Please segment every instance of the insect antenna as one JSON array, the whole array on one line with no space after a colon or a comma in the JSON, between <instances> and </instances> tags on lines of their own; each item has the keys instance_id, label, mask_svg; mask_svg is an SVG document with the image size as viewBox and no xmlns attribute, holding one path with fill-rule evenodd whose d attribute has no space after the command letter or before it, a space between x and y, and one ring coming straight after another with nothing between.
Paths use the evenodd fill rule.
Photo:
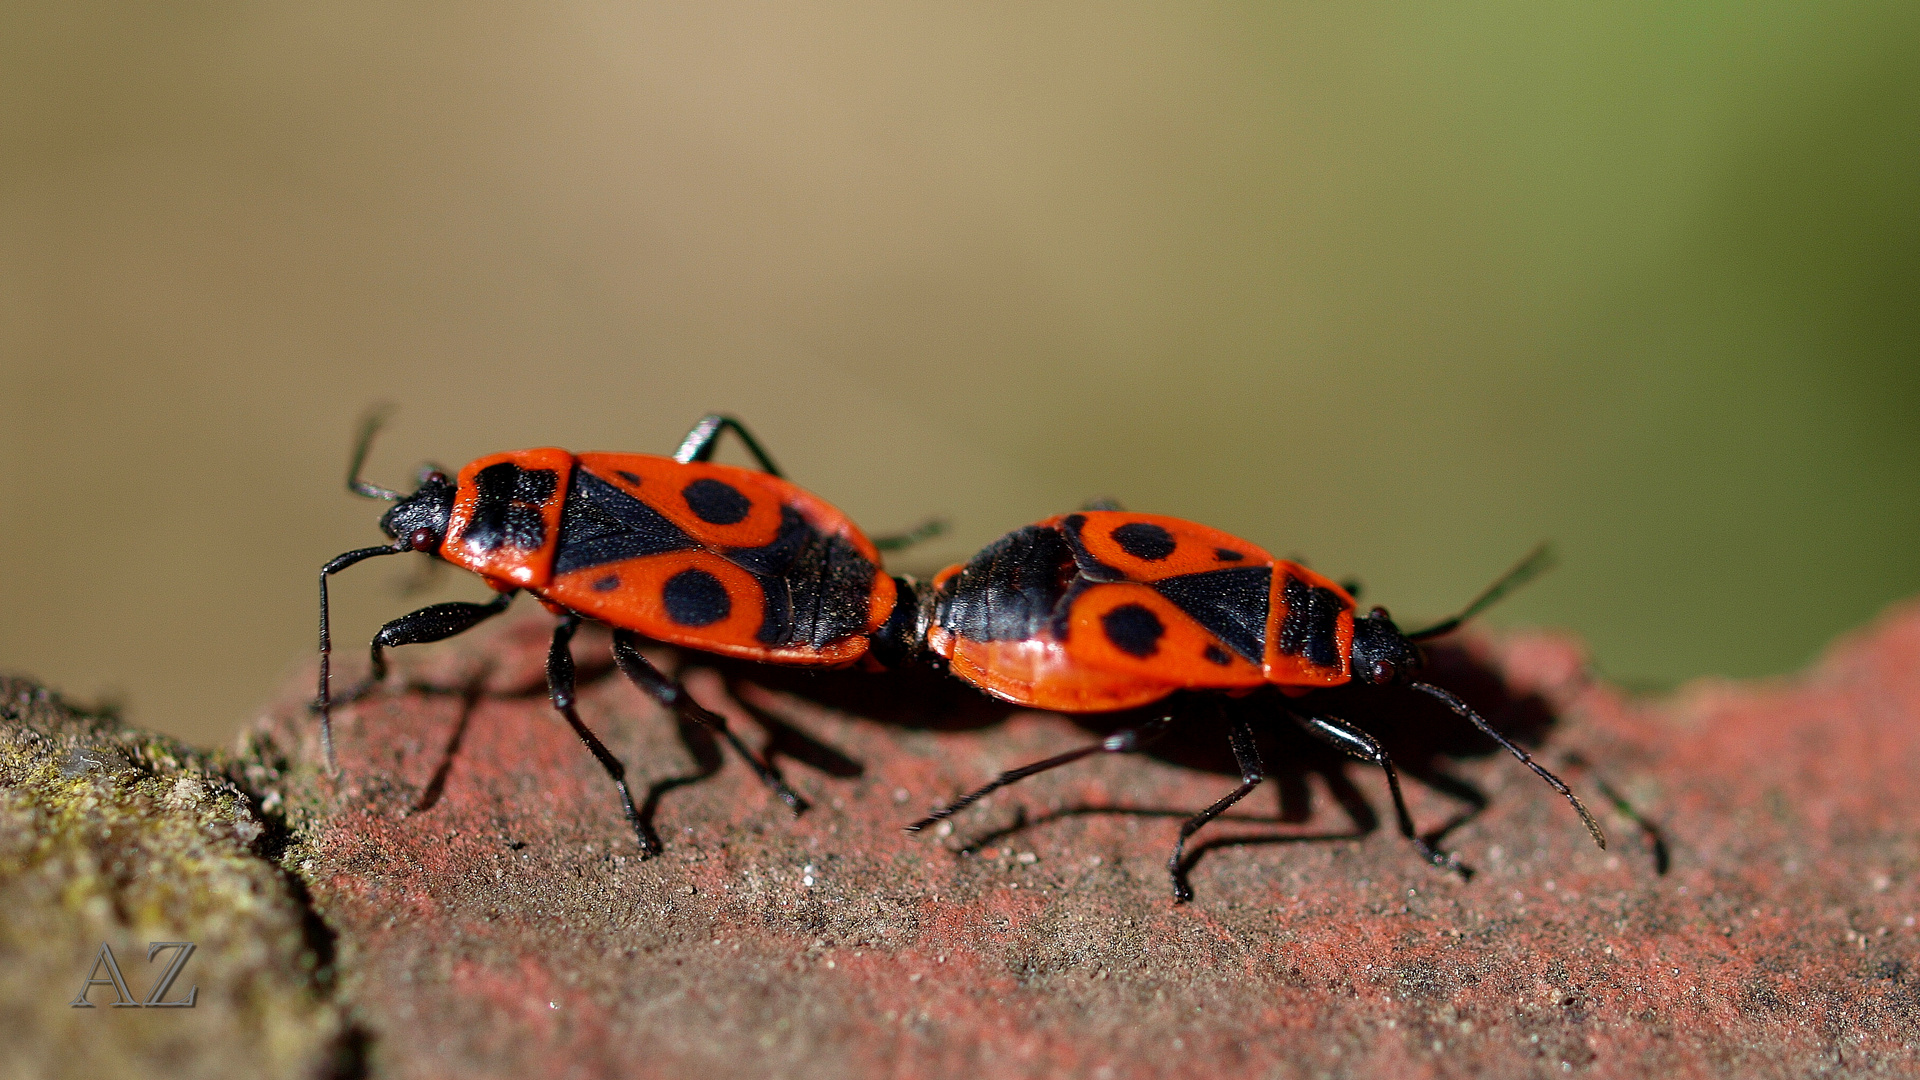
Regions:
<instances>
[{"instance_id":1,"label":"insect antenna","mask_svg":"<svg viewBox=\"0 0 1920 1080\"><path fill-rule=\"evenodd\" d=\"M1103 744L1096 744L1071 751L1016 769L1004 772L990 782L956 799L927 816L904 827L906 832L918 832L930 825L955 815L991 793L1024 778L1068 764L1101 751Z\"/></svg>"},{"instance_id":2,"label":"insect antenna","mask_svg":"<svg viewBox=\"0 0 1920 1080\"><path fill-rule=\"evenodd\" d=\"M1097 753L1124 753L1137 751L1162 737L1180 714L1176 713L1154 719L1135 727L1123 729L1096 743L1063 753L1029 765L1004 772L988 783L964 795L929 815L905 827L906 832L915 832L964 810L987 795L1017 781L1073 762Z\"/></svg>"},{"instance_id":3,"label":"insect antenna","mask_svg":"<svg viewBox=\"0 0 1920 1080\"><path fill-rule=\"evenodd\" d=\"M350 491L363 497L395 502L402 500L405 496L401 493L361 479L360 473L376 433L382 427L392 411L392 406L380 405L369 410L363 418L351 459L347 485Z\"/></svg>"},{"instance_id":4,"label":"insect antenna","mask_svg":"<svg viewBox=\"0 0 1920 1080\"><path fill-rule=\"evenodd\" d=\"M1596 844L1602 849L1606 849L1606 838L1600 826L1583 804L1563 781L1533 760L1527 752L1503 736L1464 702L1449 692L1437 686L1421 682L1407 683L1411 688L1435 697L1457 714L1473 723L1479 730L1497 742L1567 799L1578 813Z\"/></svg>"},{"instance_id":5,"label":"insect antenna","mask_svg":"<svg viewBox=\"0 0 1920 1080\"><path fill-rule=\"evenodd\" d=\"M319 649L318 692L312 707L321 718L321 739L329 775L338 775L338 769L331 729L330 660L331 652L328 588L328 577L368 558L403 553L410 549L403 539L393 545L365 548L341 554L323 565L319 578Z\"/></svg>"},{"instance_id":6,"label":"insect antenna","mask_svg":"<svg viewBox=\"0 0 1920 1080\"><path fill-rule=\"evenodd\" d=\"M1554 562L1554 553L1550 542L1543 542L1498 579L1458 614L1433 626L1405 635L1408 640L1418 641L1443 635L1450 632L1500 599L1506 594L1551 567Z\"/></svg>"}]
</instances>

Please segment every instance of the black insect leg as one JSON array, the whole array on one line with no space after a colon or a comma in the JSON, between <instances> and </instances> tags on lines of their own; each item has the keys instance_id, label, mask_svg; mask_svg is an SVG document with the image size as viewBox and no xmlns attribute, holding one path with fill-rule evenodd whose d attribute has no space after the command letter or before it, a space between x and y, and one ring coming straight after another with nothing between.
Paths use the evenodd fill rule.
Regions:
<instances>
[{"instance_id":1,"label":"black insect leg","mask_svg":"<svg viewBox=\"0 0 1920 1080\"><path fill-rule=\"evenodd\" d=\"M731 429L765 472L778 477L784 476L770 456L742 423L735 418L722 414L708 414L693 427L673 455L674 460L683 463L710 461L723 434ZM898 551L940 535L946 531L948 524L944 519L932 518L906 532L871 538L877 549L883 552Z\"/></svg>"},{"instance_id":2,"label":"black insect leg","mask_svg":"<svg viewBox=\"0 0 1920 1080\"><path fill-rule=\"evenodd\" d=\"M1241 785L1211 806L1182 825L1176 844L1167 864L1171 879L1176 903L1188 902L1193 898L1193 892L1185 876L1185 844L1193 834L1247 795L1265 778L1264 766L1257 749L1251 727L1244 718L1234 717L1230 734L1230 744L1242 777Z\"/></svg>"},{"instance_id":3,"label":"black insect leg","mask_svg":"<svg viewBox=\"0 0 1920 1080\"><path fill-rule=\"evenodd\" d=\"M727 724L724 718L698 705L680 683L665 676L641 655L637 647L637 634L623 629L613 633L613 655L622 672L645 694L682 717L697 723L719 734L753 769L760 780L798 815L808 808L806 801L788 787L775 771L754 756Z\"/></svg>"},{"instance_id":4,"label":"black insect leg","mask_svg":"<svg viewBox=\"0 0 1920 1080\"><path fill-rule=\"evenodd\" d=\"M877 549L882 552L900 551L943 534L948 529L948 522L941 518L930 518L906 532L872 537L872 541Z\"/></svg>"},{"instance_id":5,"label":"black insect leg","mask_svg":"<svg viewBox=\"0 0 1920 1080\"><path fill-rule=\"evenodd\" d=\"M633 802L622 764L579 718L575 705L575 667L570 648L571 641L581 621L580 616L568 615L556 626L551 643L547 667L551 701L611 778L618 792L623 811L635 833L644 856L653 856L661 851L660 842L645 825Z\"/></svg>"},{"instance_id":6,"label":"black insect leg","mask_svg":"<svg viewBox=\"0 0 1920 1080\"><path fill-rule=\"evenodd\" d=\"M330 656L331 650L328 593L328 577L368 558L403 553L411 548L403 541L397 544L359 549L339 555L324 565L319 575L319 648L320 656L317 694L313 707L321 717L321 739L329 774L337 774L338 768L331 735L330 712Z\"/></svg>"},{"instance_id":7,"label":"black insect leg","mask_svg":"<svg viewBox=\"0 0 1920 1080\"><path fill-rule=\"evenodd\" d=\"M458 634L505 610L516 593L506 591L487 604L455 602L432 605L388 622L375 636L370 647L371 668L368 676L340 698L343 703L357 701L386 679L388 669L384 653L386 649L406 645L436 642Z\"/></svg>"},{"instance_id":8,"label":"black insect leg","mask_svg":"<svg viewBox=\"0 0 1920 1080\"><path fill-rule=\"evenodd\" d=\"M1405 775L1418 781L1431 790L1449 797L1463 805L1437 827L1426 830L1423 835L1430 845L1438 845L1448 836L1486 810L1489 804L1487 796L1479 788L1459 777L1449 774L1430 761L1415 765L1403 765ZM1472 871L1455 856L1450 854L1455 869L1465 877L1472 877Z\"/></svg>"},{"instance_id":9,"label":"black insect leg","mask_svg":"<svg viewBox=\"0 0 1920 1080\"><path fill-rule=\"evenodd\" d=\"M1387 752L1374 737L1339 717L1306 715L1289 711L1288 715L1311 735L1359 760L1380 766L1386 775L1400 833L1412 844L1424 859L1436 866L1447 869L1457 869L1452 859L1434 848L1418 834L1404 800L1397 772Z\"/></svg>"},{"instance_id":10,"label":"black insect leg","mask_svg":"<svg viewBox=\"0 0 1920 1080\"><path fill-rule=\"evenodd\" d=\"M987 784L964 795L928 816L905 827L905 831L917 832L934 823L958 813L992 792L1025 778L1065 765L1097 753L1124 753L1137 751L1158 740L1177 718L1177 714L1170 714L1137 726L1115 732L1099 742L1018 768L1004 772Z\"/></svg>"},{"instance_id":11,"label":"black insect leg","mask_svg":"<svg viewBox=\"0 0 1920 1080\"><path fill-rule=\"evenodd\" d=\"M770 457L744 426L735 418L722 414L710 414L701 419L690 431L673 455L674 460L681 463L704 462L711 460L721 434L731 429L766 472L780 478L783 474Z\"/></svg>"}]
</instances>

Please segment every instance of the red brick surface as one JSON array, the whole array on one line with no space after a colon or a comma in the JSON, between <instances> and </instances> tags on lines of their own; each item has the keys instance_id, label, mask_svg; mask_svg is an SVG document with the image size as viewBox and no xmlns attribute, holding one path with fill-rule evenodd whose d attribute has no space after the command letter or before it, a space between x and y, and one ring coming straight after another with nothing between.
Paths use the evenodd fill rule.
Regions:
<instances>
[{"instance_id":1,"label":"red brick surface","mask_svg":"<svg viewBox=\"0 0 1920 1080\"><path fill-rule=\"evenodd\" d=\"M1920 607L1908 606L1846 642L1801 679L1760 684L1696 683L1665 699L1639 701L1589 678L1577 644L1548 634L1471 639L1440 655L1438 678L1541 749L1606 823L1613 846L1596 851L1565 802L1438 707L1401 691L1330 698L1329 708L1377 730L1412 772L1408 795L1422 828L1435 828L1467 807L1443 789L1471 785L1488 804L1443 840L1474 873L1469 881L1427 866L1394 834L1382 776L1279 731L1263 748L1275 777L1202 836L1191 905L1174 906L1162 865L1181 817L1233 787L1221 733L1204 723L1150 755L1094 759L1021 784L959 817L950 836L906 836L900 825L995 772L1084 742L1090 731L1058 716L1007 711L940 680L685 666L694 695L732 717L756 747L774 739L786 777L816 805L796 821L730 756L716 775L665 790L654 817L666 854L642 861L601 772L538 692L547 620L530 619L468 642L416 650L411 675L441 685L480 684L473 695L392 691L339 714L344 785L322 798L306 763L275 779L306 832L292 856L339 941L345 998L370 1037L374 1072L392 1076L1694 1076L1916 1075L1920 1066ZM582 711L644 789L698 771L674 724L600 661L606 638L582 636ZM259 732L303 764L318 751L297 686ZM1653 841L1602 794L1603 783L1662 833L1672 864L1659 874Z\"/></svg>"}]
</instances>

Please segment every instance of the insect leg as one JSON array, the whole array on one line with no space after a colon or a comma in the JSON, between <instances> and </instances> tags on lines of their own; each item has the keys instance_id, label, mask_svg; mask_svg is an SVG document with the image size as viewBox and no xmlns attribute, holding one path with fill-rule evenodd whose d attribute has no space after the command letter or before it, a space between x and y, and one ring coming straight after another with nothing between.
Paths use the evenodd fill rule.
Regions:
<instances>
[{"instance_id":1,"label":"insect leg","mask_svg":"<svg viewBox=\"0 0 1920 1080\"><path fill-rule=\"evenodd\" d=\"M1404 800L1396 769L1386 751L1375 738L1344 719L1331 716L1303 715L1289 710L1288 715L1311 735L1357 759L1380 766L1386 774L1400 832L1428 862L1443 868L1453 868L1453 862L1449 857L1435 849L1417 833Z\"/></svg>"},{"instance_id":2,"label":"insect leg","mask_svg":"<svg viewBox=\"0 0 1920 1080\"><path fill-rule=\"evenodd\" d=\"M872 541L877 549L882 552L899 551L941 535L948 529L948 522L944 519L935 517L927 520L905 532L872 537Z\"/></svg>"},{"instance_id":3,"label":"insect leg","mask_svg":"<svg viewBox=\"0 0 1920 1080\"><path fill-rule=\"evenodd\" d=\"M905 827L905 831L917 832L929 825L958 813L992 792L1025 778L1081 759L1097 753L1123 753L1137 751L1157 740L1166 732L1179 714L1170 714L1131 728L1123 729L1096 743L1002 773L989 783L964 795L928 816Z\"/></svg>"},{"instance_id":4,"label":"insect leg","mask_svg":"<svg viewBox=\"0 0 1920 1080\"><path fill-rule=\"evenodd\" d=\"M1168 864L1176 903L1190 901L1193 897L1191 886L1186 880L1184 870L1185 844L1189 837L1244 797L1265 778L1264 765L1259 755L1251 727L1244 718L1234 717L1230 734L1230 744L1242 777L1241 785L1209 807L1183 824Z\"/></svg>"},{"instance_id":5,"label":"insect leg","mask_svg":"<svg viewBox=\"0 0 1920 1080\"><path fill-rule=\"evenodd\" d=\"M637 636L631 630L617 629L613 635L613 655L622 672L646 695L686 719L696 722L722 736L753 769L760 780L798 815L808 807L806 801L788 787L776 772L753 755L722 718L699 705L678 681L667 678L640 654L637 648Z\"/></svg>"},{"instance_id":6,"label":"insect leg","mask_svg":"<svg viewBox=\"0 0 1920 1080\"><path fill-rule=\"evenodd\" d=\"M634 830L644 856L652 856L662 851L659 841L644 824L633 802L622 764L579 718L575 705L575 667L570 649L571 641L581 621L578 615L566 615L555 629L550 648L547 670L551 701L608 774L617 789L624 814Z\"/></svg>"},{"instance_id":7,"label":"insect leg","mask_svg":"<svg viewBox=\"0 0 1920 1080\"><path fill-rule=\"evenodd\" d=\"M704 462L711 460L721 434L731 429L766 472L777 477L784 476L770 457L744 426L736 418L718 413L704 416L689 432L673 455L674 460L681 463Z\"/></svg>"},{"instance_id":8,"label":"insect leg","mask_svg":"<svg viewBox=\"0 0 1920 1080\"><path fill-rule=\"evenodd\" d=\"M720 438L726 431L731 430L766 472L777 477L784 476L770 456L742 423L733 417L718 413L707 415L693 427L673 455L674 460L683 463L710 461ZM876 547L883 552L901 550L944 533L949 525L944 519L932 518L906 532L873 538Z\"/></svg>"},{"instance_id":9,"label":"insect leg","mask_svg":"<svg viewBox=\"0 0 1920 1080\"><path fill-rule=\"evenodd\" d=\"M355 701L364 696L385 679L388 671L384 650L403 645L436 642L458 634L486 619L504 611L512 600L514 592L505 592L486 604L455 602L432 605L388 622L375 636L370 646L371 670L367 677L340 698L343 703Z\"/></svg>"}]
</instances>

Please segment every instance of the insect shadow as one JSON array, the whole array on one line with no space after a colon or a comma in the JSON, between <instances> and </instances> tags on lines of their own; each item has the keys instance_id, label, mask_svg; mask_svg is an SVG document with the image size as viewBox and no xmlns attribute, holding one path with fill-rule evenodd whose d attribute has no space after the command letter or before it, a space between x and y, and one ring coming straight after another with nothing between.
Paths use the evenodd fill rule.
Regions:
<instances>
[{"instance_id":1,"label":"insect shadow","mask_svg":"<svg viewBox=\"0 0 1920 1080\"><path fill-rule=\"evenodd\" d=\"M863 775L864 766L838 749L819 740L778 715L749 706L731 693L734 684L781 669L689 653L680 673L689 674L700 669L718 669L729 697L727 712L749 716L766 736L760 756L777 778L780 759L797 762L835 778L850 779ZM483 660L452 685L408 678L390 692L458 700L458 712L427 783L408 810L409 815L429 812L442 800L451 771L458 760L478 705L487 698L527 701L548 698L545 684L526 683L507 689L487 689L496 665ZM694 766L690 771L653 780L635 806L643 847L649 843L658 851L660 839L654 822L664 796L673 790L706 780L721 771L725 759L714 731L675 713L676 736ZM590 686L614 675L616 670L607 650L590 648L576 659L576 685ZM593 645L591 630L581 636Z\"/></svg>"},{"instance_id":2,"label":"insect shadow","mask_svg":"<svg viewBox=\"0 0 1920 1080\"><path fill-rule=\"evenodd\" d=\"M1484 790L1453 772L1453 763L1504 752L1430 697L1390 688L1346 687L1294 700L1268 689L1238 700L1215 697L1222 708L1193 708L1167 735L1138 752L1171 764L1236 778L1240 775L1228 738L1235 717L1250 721L1278 804L1271 816L1227 812L1220 820L1251 824L1300 825L1313 819L1312 777L1317 776L1353 827L1345 831L1214 837L1192 847L1180 864L1182 875L1212 850L1237 846L1356 839L1380 830L1382 815L1352 780L1352 766L1368 767L1309 735L1285 716L1288 708L1343 717L1375 736L1403 774L1460 804L1457 812L1417 834L1433 849L1490 805ZM934 672L845 673L772 670L744 664L735 677L885 724L918 730L961 731L987 728L1020 711ZM1511 688L1497 670L1460 646L1440 641L1427 647L1427 671L1433 680L1475 704L1498 730L1534 748L1547 741L1558 719L1545 698ZM1112 814L1187 820L1198 809L1079 804L1032 817L1020 810L1012 823L975 835L955 850L964 855L1023 832L1068 818ZM1102 737L1169 712L1168 702L1141 709L1068 717L1084 730ZM1640 828L1660 874L1666 871L1665 839L1586 763L1579 761L1603 795ZM1446 867L1469 879L1475 869L1454 859ZM751 709L763 723L776 719Z\"/></svg>"},{"instance_id":3,"label":"insect shadow","mask_svg":"<svg viewBox=\"0 0 1920 1080\"><path fill-rule=\"evenodd\" d=\"M1235 717L1250 721L1278 805L1272 815L1226 813L1220 820L1246 824L1301 825L1314 818L1312 778L1316 776L1353 827L1347 830L1227 836L1208 839L1190 848L1178 868L1182 876L1211 851L1232 847L1357 839L1379 831L1383 817L1352 779L1354 767L1371 768L1310 735L1286 716L1288 709L1338 716L1353 722L1377 738L1402 773L1459 804L1455 813L1417 833L1430 849L1441 850L1446 839L1489 807L1487 793L1453 771L1455 763L1505 752L1429 696L1390 688L1351 686L1292 699L1267 689L1241 699L1213 698L1221 708L1193 708L1167 735L1139 752L1168 763L1237 779L1241 771L1230 749L1229 732ZM753 670L740 677L879 722L914 729L944 731L976 730L996 724L1018 710L929 671L883 675ZM1442 641L1427 646L1427 672L1434 682L1473 702L1503 734L1535 749L1549 740L1558 718L1546 698L1510 687L1498 670L1460 645ZM1188 820L1197 808L1108 805L1073 805L1032 817L1018 810L1014 822L974 835L954 851L966 855L1028 830L1069 818L1109 814ZM1623 816L1636 824L1658 874L1666 874L1670 860L1660 828L1638 813L1592 764L1575 755L1569 760ZM1143 709L1068 717L1096 737L1131 727L1170 711L1164 702ZM1475 869L1450 857L1446 868L1470 880Z\"/></svg>"},{"instance_id":4,"label":"insect shadow","mask_svg":"<svg viewBox=\"0 0 1920 1080\"><path fill-rule=\"evenodd\" d=\"M1230 778L1240 775L1228 739L1234 716L1251 720L1276 802L1274 814L1227 813L1218 820L1251 825L1301 826L1315 815L1311 779L1317 776L1351 829L1215 837L1191 846L1180 866L1182 877L1214 850L1246 846L1354 840L1380 831L1382 815L1351 778L1353 767L1372 768L1309 736L1284 715L1289 706L1352 720L1380 741L1402 774L1459 803L1459 810L1418 834L1433 849L1487 808L1491 800L1478 786L1452 772L1452 763L1504 753L1430 697L1391 689L1347 686L1292 700L1268 689L1241 699L1217 698L1222 708L1195 708L1163 738L1138 752L1161 761ZM682 673L711 668L727 689L732 714L747 716L763 732L762 758L777 774L784 760L844 781L864 775L866 765L776 713L743 700L734 688L748 683L892 727L943 732L982 731L1024 710L992 698L937 671L912 669L876 673L782 668L689 653ZM1470 701L1504 734L1534 749L1547 741L1558 719L1544 698L1510 688L1497 670L1458 646L1443 642L1427 646L1427 672L1434 682ZM1187 820L1197 808L1078 804L1031 817L1022 809L1011 823L978 833L953 851L962 856L1058 820L1105 815ZM651 783L637 809L649 833L663 796L714 776L724 763L717 738L703 726L679 719L675 732L695 767ZM460 694L463 705L438 765L414 810L425 811L438 801L478 700L484 672L456 691L412 685L409 690ZM1621 814L1635 823L1659 873L1668 872L1666 838L1582 757L1568 758ZM1169 711L1164 703L1131 711L1067 717L1097 738ZM583 650L578 678L584 685L612 675L613 664L587 659L601 650ZM1476 869L1454 859L1448 868L1470 880ZM529 687L520 696L541 696L545 689Z\"/></svg>"},{"instance_id":5,"label":"insect shadow","mask_svg":"<svg viewBox=\"0 0 1920 1080\"><path fill-rule=\"evenodd\" d=\"M1214 851L1245 846L1353 840L1379 832L1383 815L1354 782L1353 767L1370 768L1308 734L1288 717L1288 710L1333 715L1352 722L1376 738L1402 774L1459 803L1458 811L1417 833L1428 847L1442 850L1447 837L1481 813L1491 801L1484 791L1452 770L1454 762L1505 753L1432 699L1414 693L1366 686L1320 691L1298 700L1267 689L1240 699L1215 698L1220 708L1193 708L1173 730L1142 752L1167 763L1236 779L1241 771L1229 744L1234 720L1249 721L1274 794L1276 812L1266 815L1228 812L1218 820L1248 825L1297 826L1314 819L1313 778L1317 778L1352 828L1308 833L1287 830L1260 835L1231 835L1206 838L1188 848L1175 871L1181 880ZM1456 646L1430 646L1428 670L1433 681L1474 702L1501 732L1529 746L1544 741L1557 719L1540 696L1514 692L1495 671ZM1187 821L1199 808L1079 805L1013 823L968 841L960 850L976 850L1037 826L1069 817L1111 813ZM1150 717L1155 709L1075 718L1080 725L1100 736ZM1447 868L1469 880L1476 869L1455 859Z\"/></svg>"}]
</instances>

